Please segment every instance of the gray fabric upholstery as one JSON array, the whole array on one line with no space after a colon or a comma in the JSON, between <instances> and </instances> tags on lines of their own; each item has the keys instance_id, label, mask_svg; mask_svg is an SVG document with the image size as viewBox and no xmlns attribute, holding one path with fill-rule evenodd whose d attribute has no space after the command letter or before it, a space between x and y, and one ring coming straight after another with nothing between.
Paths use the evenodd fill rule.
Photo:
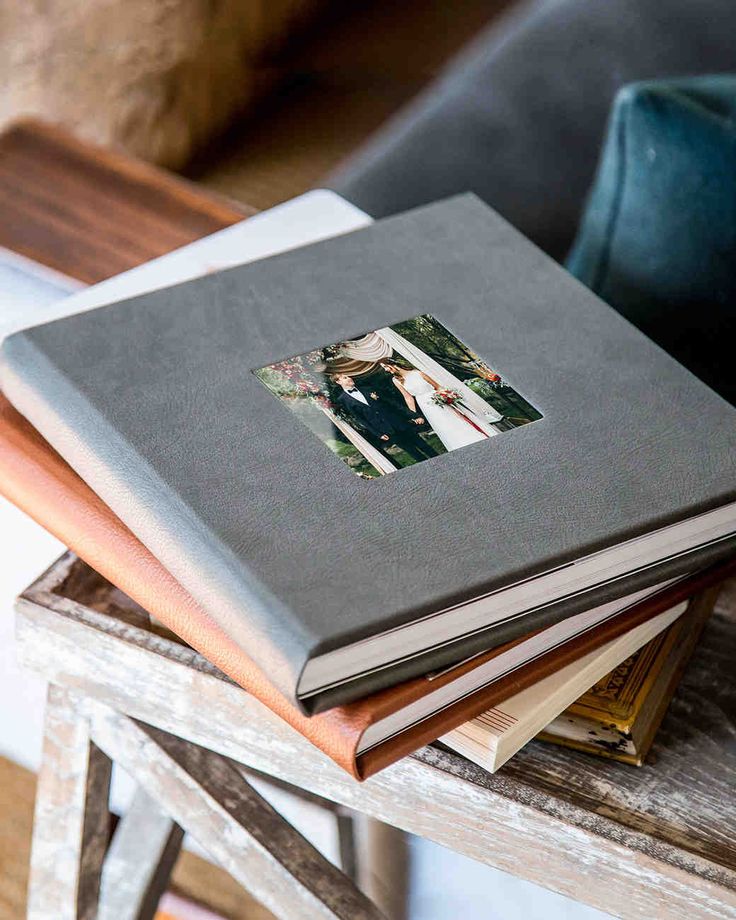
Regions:
<instances>
[{"instance_id":1,"label":"gray fabric upholstery","mask_svg":"<svg viewBox=\"0 0 736 920\"><path fill-rule=\"evenodd\" d=\"M377 218L464 190L473 190L552 256L562 258L570 245L594 171L610 105L618 88L628 82L652 77L736 71L736 3L732 0L546 0L522 7L481 36L436 83L327 182L329 186Z\"/></svg>"}]
</instances>

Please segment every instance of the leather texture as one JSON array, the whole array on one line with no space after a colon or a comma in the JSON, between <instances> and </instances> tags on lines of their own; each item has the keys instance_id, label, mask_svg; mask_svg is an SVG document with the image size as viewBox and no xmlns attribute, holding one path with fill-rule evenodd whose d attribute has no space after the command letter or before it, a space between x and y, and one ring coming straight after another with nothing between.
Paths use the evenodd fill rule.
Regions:
<instances>
[{"instance_id":1,"label":"leather texture","mask_svg":"<svg viewBox=\"0 0 736 920\"><path fill-rule=\"evenodd\" d=\"M512 4L511 12L492 24L447 70L326 181L330 187L377 219L454 194L471 190L497 210L531 240L557 259L563 260L573 240L596 165L611 104L618 89L633 81L736 71L736 46L732 38L736 21L733 0L540 0Z\"/></svg>"},{"instance_id":2,"label":"leather texture","mask_svg":"<svg viewBox=\"0 0 736 920\"><path fill-rule=\"evenodd\" d=\"M736 274L733 269L733 254L736 250L736 184L733 177L736 160L736 75L654 81L631 85L617 95L597 175L577 239L567 263L569 271L728 400L736 406Z\"/></svg>"},{"instance_id":3,"label":"leather texture","mask_svg":"<svg viewBox=\"0 0 736 920\"><path fill-rule=\"evenodd\" d=\"M17 411L0 395L0 492L104 576L334 760L357 779L363 779L556 670L666 608L736 572L736 561L703 573L599 627L363 754L355 754L366 727L500 653L500 648L433 682L419 678L352 704L307 718L276 689L264 674L190 596L147 549Z\"/></svg>"},{"instance_id":4,"label":"leather texture","mask_svg":"<svg viewBox=\"0 0 736 920\"><path fill-rule=\"evenodd\" d=\"M735 499L736 411L472 196L464 196L377 223L367 229L15 334L2 343L2 388L8 397L284 694L296 702L299 674L310 657L417 619ZM281 358L428 311L485 359L545 416L539 421L370 482L360 480L263 387L251 371ZM343 703L507 641L594 605L707 564L710 553L697 553L606 586L444 646L308 701L316 708Z\"/></svg>"}]
</instances>

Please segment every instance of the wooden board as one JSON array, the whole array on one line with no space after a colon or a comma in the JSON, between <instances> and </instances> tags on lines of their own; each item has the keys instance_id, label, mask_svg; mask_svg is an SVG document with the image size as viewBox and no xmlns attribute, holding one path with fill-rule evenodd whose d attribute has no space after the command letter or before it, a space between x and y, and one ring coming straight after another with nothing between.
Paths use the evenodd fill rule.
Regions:
<instances>
[{"instance_id":1,"label":"wooden board","mask_svg":"<svg viewBox=\"0 0 736 920\"><path fill-rule=\"evenodd\" d=\"M131 158L79 142L64 132L38 122L20 122L0 136L0 245L40 262L86 283L95 283L205 236L246 217L254 210L238 206L211 194L205 194L189 183Z\"/></svg>"}]
</instances>

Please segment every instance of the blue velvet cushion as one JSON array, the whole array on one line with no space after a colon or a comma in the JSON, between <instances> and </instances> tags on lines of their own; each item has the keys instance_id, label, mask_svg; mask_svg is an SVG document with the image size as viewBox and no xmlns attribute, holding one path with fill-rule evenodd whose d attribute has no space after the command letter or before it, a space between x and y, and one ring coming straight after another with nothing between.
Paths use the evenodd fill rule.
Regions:
<instances>
[{"instance_id":1,"label":"blue velvet cushion","mask_svg":"<svg viewBox=\"0 0 736 920\"><path fill-rule=\"evenodd\" d=\"M567 267L579 279L726 398L736 405L736 136L736 76L715 76L636 83L622 89L616 97L597 175Z\"/></svg>"}]
</instances>

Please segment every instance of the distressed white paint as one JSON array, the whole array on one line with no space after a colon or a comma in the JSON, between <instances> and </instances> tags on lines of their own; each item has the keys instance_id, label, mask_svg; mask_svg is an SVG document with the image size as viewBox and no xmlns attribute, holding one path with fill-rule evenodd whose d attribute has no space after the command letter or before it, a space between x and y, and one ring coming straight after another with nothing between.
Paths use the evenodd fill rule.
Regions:
<instances>
[{"instance_id":1,"label":"distressed white paint","mask_svg":"<svg viewBox=\"0 0 736 920\"><path fill-rule=\"evenodd\" d=\"M74 694L53 685L49 690L46 711L43 759L37 787L28 897L28 920L95 920L101 868L107 844L109 823L108 802L110 775L110 760L91 742L87 721Z\"/></svg>"},{"instance_id":2,"label":"distressed white paint","mask_svg":"<svg viewBox=\"0 0 736 920\"><path fill-rule=\"evenodd\" d=\"M100 901L97 920L153 920L161 896L166 889L171 872L181 847L184 832L160 808L156 800L139 789L125 815L117 826L103 866L100 890Z\"/></svg>"},{"instance_id":3,"label":"distressed white paint","mask_svg":"<svg viewBox=\"0 0 736 920\"><path fill-rule=\"evenodd\" d=\"M215 860L276 916L285 920L381 920L380 912L355 888L352 882L323 857L281 817L270 806L224 758L134 723L130 719L100 705L89 703L94 740L116 761L122 764L150 796L154 796L164 810L197 839Z\"/></svg>"}]
</instances>

